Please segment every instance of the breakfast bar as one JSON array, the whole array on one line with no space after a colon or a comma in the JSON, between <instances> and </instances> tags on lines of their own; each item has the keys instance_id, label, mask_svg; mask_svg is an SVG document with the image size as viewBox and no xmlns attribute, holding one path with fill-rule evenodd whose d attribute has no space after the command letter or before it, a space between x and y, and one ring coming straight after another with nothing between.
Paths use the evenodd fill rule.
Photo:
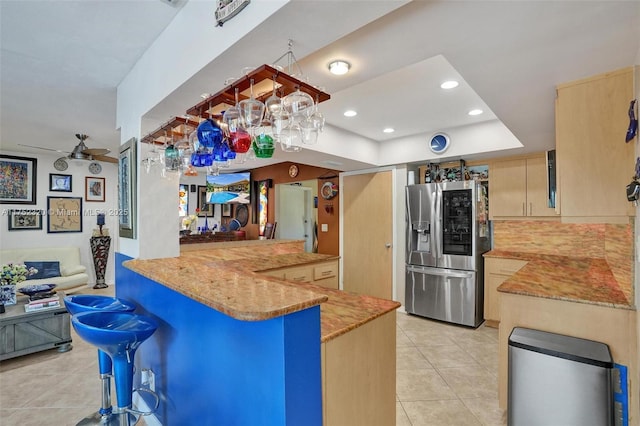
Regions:
<instances>
[{"instance_id":1,"label":"breakfast bar","mask_svg":"<svg viewBox=\"0 0 640 426\"><path fill-rule=\"evenodd\" d=\"M160 395L161 403L155 415L162 424L271 424L340 425L371 418L366 424L393 424L395 417L395 309L400 306L397 302L349 293L305 282L295 282L279 278L278 271L292 267L311 266L337 260L336 256L307 253L302 252L302 242L269 240L188 245L178 258L140 260L117 254L117 295L137 303L140 311L157 319L160 324L158 331L138 351L137 368L153 370L155 390ZM379 372L373 377L365 372L372 368Z\"/></svg>"}]
</instances>

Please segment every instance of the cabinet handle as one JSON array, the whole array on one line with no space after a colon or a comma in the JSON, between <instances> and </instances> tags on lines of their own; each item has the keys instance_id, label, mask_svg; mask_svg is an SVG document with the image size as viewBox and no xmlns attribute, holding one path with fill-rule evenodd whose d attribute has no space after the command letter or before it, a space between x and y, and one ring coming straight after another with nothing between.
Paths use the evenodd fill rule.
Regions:
<instances>
[{"instance_id":1,"label":"cabinet handle","mask_svg":"<svg viewBox=\"0 0 640 426\"><path fill-rule=\"evenodd\" d=\"M532 203L529 203L529 208L530 206L529 212L529 216L533 216L532 211Z\"/></svg>"},{"instance_id":2,"label":"cabinet handle","mask_svg":"<svg viewBox=\"0 0 640 426\"><path fill-rule=\"evenodd\" d=\"M329 271L331 270L327 271L323 271L321 274L322 276L326 276L332 274L333 271Z\"/></svg>"},{"instance_id":3,"label":"cabinet handle","mask_svg":"<svg viewBox=\"0 0 640 426\"><path fill-rule=\"evenodd\" d=\"M526 204L524 201L522 204L522 216L526 216Z\"/></svg>"}]
</instances>

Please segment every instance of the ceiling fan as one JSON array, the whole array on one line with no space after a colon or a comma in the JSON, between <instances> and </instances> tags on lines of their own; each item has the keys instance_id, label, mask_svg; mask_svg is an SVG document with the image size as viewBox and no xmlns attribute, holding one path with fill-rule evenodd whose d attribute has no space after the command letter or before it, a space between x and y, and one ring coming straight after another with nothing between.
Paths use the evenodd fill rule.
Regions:
<instances>
[{"instance_id":1,"label":"ceiling fan","mask_svg":"<svg viewBox=\"0 0 640 426\"><path fill-rule=\"evenodd\" d=\"M118 159L113 157L106 156L110 151L109 149L99 148L88 148L84 141L89 137L85 134L76 134L76 136L80 141L71 152L48 148L21 144L17 144L21 146L45 150L68 154L65 158L93 161L98 161L114 163L118 163Z\"/></svg>"}]
</instances>

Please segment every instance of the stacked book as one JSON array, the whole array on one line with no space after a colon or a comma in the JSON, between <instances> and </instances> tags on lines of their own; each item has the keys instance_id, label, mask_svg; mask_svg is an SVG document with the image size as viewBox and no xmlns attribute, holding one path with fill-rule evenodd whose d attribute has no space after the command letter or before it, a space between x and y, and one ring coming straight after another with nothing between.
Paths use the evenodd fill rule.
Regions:
<instances>
[{"instance_id":1,"label":"stacked book","mask_svg":"<svg viewBox=\"0 0 640 426\"><path fill-rule=\"evenodd\" d=\"M25 312L31 312L38 311L44 309L60 307L61 305L59 296L54 292L43 295L37 295L31 296L28 303L24 305L25 309Z\"/></svg>"}]
</instances>

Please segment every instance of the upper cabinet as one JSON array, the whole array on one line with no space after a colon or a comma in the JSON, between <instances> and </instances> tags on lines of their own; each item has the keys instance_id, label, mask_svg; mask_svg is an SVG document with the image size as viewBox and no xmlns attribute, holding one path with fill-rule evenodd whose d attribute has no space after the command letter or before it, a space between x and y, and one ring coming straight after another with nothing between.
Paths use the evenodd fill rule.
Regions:
<instances>
[{"instance_id":1,"label":"upper cabinet","mask_svg":"<svg viewBox=\"0 0 640 426\"><path fill-rule=\"evenodd\" d=\"M556 112L556 142L558 182L558 204L563 221L585 221L614 222L628 220L628 216L634 216L634 207L627 201L625 188L634 174L634 152L636 139L625 144L625 136L629 123L628 111L630 102L634 98L633 83L633 68L627 68L578 81L561 85L557 89Z\"/></svg>"},{"instance_id":2,"label":"upper cabinet","mask_svg":"<svg viewBox=\"0 0 640 426\"><path fill-rule=\"evenodd\" d=\"M555 210L548 207L547 184L547 168L545 152L529 156L495 161L490 164L490 179L489 194L490 198L489 211L492 219L523 217L539 217L556 216Z\"/></svg>"}]
</instances>

